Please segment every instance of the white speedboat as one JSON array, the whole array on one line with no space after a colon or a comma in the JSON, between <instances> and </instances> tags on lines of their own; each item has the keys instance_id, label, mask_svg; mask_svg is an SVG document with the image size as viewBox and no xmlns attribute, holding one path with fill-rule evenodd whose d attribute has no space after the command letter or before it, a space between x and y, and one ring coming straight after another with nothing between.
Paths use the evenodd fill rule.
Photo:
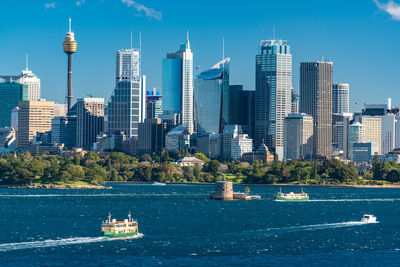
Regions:
<instances>
[{"instance_id":1,"label":"white speedboat","mask_svg":"<svg viewBox=\"0 0 400 267\"><path fill-rule=\"evenodd\" d=\"M368 214L365 214L362 218L361 222L368 223L376 223L376 217L372 215Z\"/></svg>"},{"instance_id":2,"label":"white speedboat","mask_svg":"<svg viewBox=\"0 0 400 267\"><path fill-rule=\"evenodd\" d=\"M155 186L164 186L167 184L165 183L155 181L152 185Z\"/></svg>"}]
</instances>

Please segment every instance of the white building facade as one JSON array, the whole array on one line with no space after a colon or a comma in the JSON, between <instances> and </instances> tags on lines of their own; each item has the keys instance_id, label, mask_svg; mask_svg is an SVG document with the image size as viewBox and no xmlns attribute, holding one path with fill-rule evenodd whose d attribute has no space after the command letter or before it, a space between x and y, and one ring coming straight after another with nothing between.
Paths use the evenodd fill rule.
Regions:
<instances>
[{"instance_id":1,"label":"white building facade","mask_svg":"<svg viewBox=\"0 0 400 267\"><path fill-rule=\"evenodd\" d=\"M349 84L341 83L337 83L339 84L333 84L332 89L332 113L348 113L349 111Z\"/></svg>"}]
</instances>

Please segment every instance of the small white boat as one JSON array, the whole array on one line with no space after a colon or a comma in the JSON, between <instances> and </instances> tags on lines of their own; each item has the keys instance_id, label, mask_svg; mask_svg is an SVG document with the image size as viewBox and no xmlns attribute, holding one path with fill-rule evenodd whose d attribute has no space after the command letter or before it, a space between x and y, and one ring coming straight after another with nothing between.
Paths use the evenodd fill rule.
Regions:
<instances>
[{"instance_id":1,"label":"small white boat","mask_svg":"<svg viewBox=\"0 0 400 267\"><path fill-rule=\"evenodd\" d=\"M377 221L376 222L376 217L372 215L368 214L365 214L362 218L361 222L368 223L376 223Z\"/></svg>"},{"instance_id":2,"label":"small white boat","mask_svg":"<svg viewBox=\"0 0 400 267\"><path fill-rule=\"evenodd\" d=\"M163 183L155 181L152 185L155 186L165 186L166 184L167 183Z\"/></svg>"}]
</instances>

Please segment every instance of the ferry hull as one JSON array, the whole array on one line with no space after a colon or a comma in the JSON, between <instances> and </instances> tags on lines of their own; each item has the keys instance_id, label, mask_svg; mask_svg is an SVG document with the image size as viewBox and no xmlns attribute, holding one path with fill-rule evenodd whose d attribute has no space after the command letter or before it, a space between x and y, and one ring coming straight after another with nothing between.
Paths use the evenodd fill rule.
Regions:
<instances>
[{"instance_id":1,"label":"ferry hull","mask_svg":"<svg viewBox=\"0 0 400 267\"><path fill-rule=\"evenodd\" d=\"M114 232L109 232L103 231L102 234L104 237L111 237L109 238L118 237L128 237L135 236L139 234L139 232L127 233L118 233L118 234Z\"/></svg>"},{"instance_id":2,"label":"ferry hull","mask_svg":"<svg viewBox=\"0 0 400 267\"><path fill-rule=\"evenodd\" d=\"M289 198L278 196L274 196L274 199L280 201L288 201L292 202L301 201L305 201L309 200L309 197L297 198Z\"/></svg>"}]
</instances>

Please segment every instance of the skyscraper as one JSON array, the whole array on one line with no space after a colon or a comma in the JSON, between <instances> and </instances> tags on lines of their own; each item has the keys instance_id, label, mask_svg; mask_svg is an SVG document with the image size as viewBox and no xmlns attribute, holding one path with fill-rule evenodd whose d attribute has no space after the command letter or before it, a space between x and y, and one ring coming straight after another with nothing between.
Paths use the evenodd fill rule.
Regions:
<instances>
[{"instance_id":1,"label":"skyscraper","mask_svg":"<svg viewBox=\"0 0 400 267\"><path fill-rule=\"evenodd\" d=\"M146 114L146 76L141 75L140 66L141 62L140 57L140 49L125 49L123 50L118 50L116 58L117 65L116 78L116 83L115 88L110 98L108 106L108 133L111 135L116 132L124 132L128 138L134 137L138 138L138 124L144 121Z\"/></svg>"},{"instance_id":2,"label":"skyscraper","mask_svg":"<svg viewBox=\"0 0 400 267\"><path fill-rule=\"evenodd\" d=\"M163 61L163 87L162 91L163 99L163 110L164 114L181 114L182 123L187 125L190 133L193 133L194 129L193 112L194 112L193 108L193 54L190 48L189 36L187 36L186 44L181 44L180 50L175 52L167 53L167 57Z\"/></svg>"},{"instance_id":3,"label":"skyscraper","mask_svg":"<svg viewBox=\"0 0 400 267\"><path fill-rule=\"evenodd\" d=\"M197 130L198 134L211 133L222 133L224 125L228 124L229 114L224 117L224 106L229 100L229 95L224 95L227 85L229 91L229 66L230 58L226 58L216 64L210 69L200 73L195 81L195 102L196 116ZM228 101L224 101L226 98Z\"/></svg>"},{"instance_id":4,"label":"skyscraper","mask_svg":"<svg viewBox=\"0 0 400 267\"><path fill-rule=\"evenodd\" d=\"M333 84L332 97L332 112L335 113L348 113L349 111L349 84L341 83L337 83L339 84Z\"/></svg>"},{"instance_id":5,"label":"skyscraper","mask_svg":"<svg viewBox=\"0 0 400 267\"><path fill-rule=\"evenodd\" d=\"M255 132L255 147L259 147L264 142L269 148L274 150L280 160L283 159L284 125L284 118L288 116L291 112L292 69L292 56L290 52L290 47L287 41L281 40L268 40L261 41L260 52L256 57L256 75Z\"/></svg>"},{"instance_id":6,"label":"skyscraper","mask_svg":"<svg viewBox=\"0 0 400 267\"><path fill-rule=\"evenodd\" d=\"M28 59L27 57L26 69L22 71L20 77L16 81L19 83L24 84L28 86L28 100L36 101L40 99L41 95L41 89L40 80L28 67Z\"/></svg>"},{"instance_id":7,"label":"skyscraper","mask_svg":"<svg viewBox=\"0 0 400 267\"><path fill-rule=\"evenodd\" d=\"M67 97L66 95L68 110L70 110L72 105L72 54L76 53L77 49L77 42L75 41L74 34L71 29L71 18L69 18L69 30L66 34L64 43L63 44L63 49L64 53L66 53L68 57L68 63L67 84Z\"/></svg>"},{"instance_id":8,"label":"skyscraper","mask_svg":"<svg viewBox=\"0 0 400 267\"><path fill-rule=\"evenodd\" d=\"M161 119L157 118L158 119L147 119L142 123L139 124L138 148L138 153L142 155L143 154L153 155L152 153L160 154L164 146L164 136L165 132L164 125Z\"/></svg>"},{"instance_id":9,"label":"skyscraper","mask_svg":"<svg viewBox=\"0 0 400 267\"><path fill-rule=\"evenodd\" d=\"M11 112L14 108L18 106L19 101L28 100L28 86L23 84L18 83L13 80L13 76L5 77L0 77L0 128L7 127L11 127Z\"/></svg>"},{"instance_id":10,"label":"skyscraper","mask_svg":"<svg viewBox=\"0 0 400 267\"><path fill-rule=\"evenodd\" d=\"M382 146L381 151L383 155L387 155L386 154L394 149L396 140L395 141L396 125L396 115L392 113L389 113L383 116L382 117L382 125L381 129L382 133L381 132L382 140Z\"/></svg>"},{"instance_id":11,"label":"skyscraper","mask_svg":"<svg viewBox=\"0 0 400 267\"><path fill-rule=\"evenodd\" d=\"M104 124L104 98L97 98L85 97L83 98L78 98L76 106L77 112L76 143L77 147L82 148L86 150L91 150L96 140L97 135L103 132Z\"/></svg>"},{"instance_id":12,"label":"skyscraper","mask_svg":"<svg viewBox=\"0 0 400 267\"><path fill-rule=\"evenodd\" d=\"M38 101L20 101L18 107L19 105L18 118L18 123L17 142L19 148L28 148L30 143L30 142L37 133L44 133L51 130L51 123L54 116L54 101L49 101L42 100Z\"/></svg>"},{"instance_id":13,"label":"skyscraper","mask_svg":"<svg viewBox=\"0 0 400 267\"><path fill-rule=\"evenodd\" d=\"M332 62L324 61L319 61L317 62L302 62L300 68L300 111L312 116L314 120L313 151L313 157L332 157L332 86L333 64Z\"/></svg>"},{"instance_id":14,"label":"skyscraper","mask_svg":"<svg viewBox=\"0 0 400 267\"><path fill-rule=\"evenodd\" d=\"M291 159L294 160L301 158L312 158L313 136L313 118L309 115L302 113L300 114L291 114L285 118L284 125L285 132L284 145L284 159L287 160Z\"/></svg>"}]
</instances>

